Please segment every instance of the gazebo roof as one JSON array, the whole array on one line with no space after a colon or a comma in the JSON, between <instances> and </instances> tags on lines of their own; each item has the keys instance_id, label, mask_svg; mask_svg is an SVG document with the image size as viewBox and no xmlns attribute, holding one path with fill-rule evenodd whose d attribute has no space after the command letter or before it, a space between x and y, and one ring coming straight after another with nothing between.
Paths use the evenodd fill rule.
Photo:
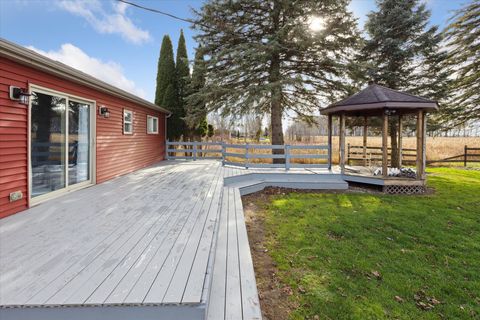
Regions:
<instances>
[{"instance_id":1,"label":"gazebo roof","mask_svg":"<svg viewBox=\"0 0 480 320\"><path fill-rule=\"evenodd\" d=\"M412 113L420 109L428 112L438 110L437 102L403 92L394 90L386 87L375 84L370 84L369 86L357 93L331 105L321 110L321 114L327 115L343 112L358 115L380 114L385 109L395 110L399 113Z\"/></svg>"}]
</instances>

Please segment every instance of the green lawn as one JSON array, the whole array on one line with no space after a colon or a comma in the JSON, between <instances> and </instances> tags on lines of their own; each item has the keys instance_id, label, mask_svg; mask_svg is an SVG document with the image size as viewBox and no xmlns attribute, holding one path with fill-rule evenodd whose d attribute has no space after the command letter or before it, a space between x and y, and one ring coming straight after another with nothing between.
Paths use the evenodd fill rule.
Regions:
<instances>
[{"instance_id":1,"label":"green lawn","mask_svg":"<svg viewBox=\"0 0 480 320\"><path fill-rule=\"evenodd\" d=\"M278 269L278 276L282 284L293 288L292 304L300 306L291 312L291 319L480 319L480 171L442 168L429 169L428 185L436 189L435 194L426 196L396 196L363 193L321 194L294 193L269 197L270 201L257 203L264 216L268 251Z\"/></svg>"}]
</instances>

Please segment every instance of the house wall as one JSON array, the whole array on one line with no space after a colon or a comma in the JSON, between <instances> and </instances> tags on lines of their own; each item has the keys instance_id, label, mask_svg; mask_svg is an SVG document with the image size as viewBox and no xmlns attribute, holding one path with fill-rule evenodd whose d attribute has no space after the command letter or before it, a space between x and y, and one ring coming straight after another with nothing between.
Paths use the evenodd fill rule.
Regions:
<instances>
[{"instance_id":1,"label":"house wall","mask_svg":"<svg viewBox=\"0 0 480 320\"><path fill-rule=\"evenodd\" d=\"M9 85L28 88L29 84L35 85L91 100L95 100L97 108L96 117L96 182L100 183L113 178L147 166L164 159L165 155L165 114L110 95L40 71L4 58L0 56L0 218L10 215L28 208L28 122L28 107L9 99ZM133 134L129 135L123 135L123 108L134 111L133 123L134 121ZM146 119L147 115L159 117L159 135L147 134L146 125ZM9 202L9 193L18 190L22 191L24 198L14 202ZM110 112L110 118L104 118L98 115L98 108L103 105L107 107Z\"/></svg>"}]
</instances>

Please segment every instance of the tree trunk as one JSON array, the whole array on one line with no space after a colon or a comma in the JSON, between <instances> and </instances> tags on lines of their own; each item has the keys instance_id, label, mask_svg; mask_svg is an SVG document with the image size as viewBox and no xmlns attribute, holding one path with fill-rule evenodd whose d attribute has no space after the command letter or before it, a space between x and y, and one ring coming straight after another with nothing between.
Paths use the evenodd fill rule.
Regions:
<instances>
[{"instance_id":1,"label":"tree trunk","mask_svg":"<svg viewBox=\"0 0 480 320\"><path fill-rule=\"evenodd\" d=\"M269 81L272 85L271 94L271 123L272 127L271 134L272 139L271 141L272 145L283 145L284 141L282 121L283 110L282 101L282 88L280 82L281 78L280 67L280 54L277 52L272 52L269 71ZM280 14L281 5L278 1L274 1L272 11L273 27L275 30L279 30ZM284 149L273 149L271 154L284 154ZM285 159L273 159L273 163L278 163L280 164L285 163Z\"/></svg>"},{"instance_id":2,"label":"tree trunk","mask_svg":"<svg viewBox=\"0 0 480 320\"><path fill-rule=\"evenodd\" d=\"M271 134L271 141L272 145L283 145L284 141L282 119L283 112L282 103L282 91L280 85L274 85L271 91L271 123L272 127ZM278 59L272 59L270 79L271 83L277 82L280 75L280 65ZM271 154L284 154L284 149L273 149ZM285 159L273 159L273 163L285 163Z\"/></svg>"}]
</instances>

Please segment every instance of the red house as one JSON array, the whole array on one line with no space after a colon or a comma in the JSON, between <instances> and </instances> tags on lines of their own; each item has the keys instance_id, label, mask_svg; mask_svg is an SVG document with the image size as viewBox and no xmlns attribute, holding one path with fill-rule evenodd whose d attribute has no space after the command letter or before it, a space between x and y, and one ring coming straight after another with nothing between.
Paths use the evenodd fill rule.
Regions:
<instances>
[{"instance_id":1,"label":"red house","mask_svg":"<svg viewBox=\"0 0 480 320\"><path fill-rule=\"evenodd\" d=\"M62 194L102 182L163 160L165 156L165 134L167 110L70 67L0 38L0 218L19 212L31 206Z\"/></svg>"}]
</instances>

